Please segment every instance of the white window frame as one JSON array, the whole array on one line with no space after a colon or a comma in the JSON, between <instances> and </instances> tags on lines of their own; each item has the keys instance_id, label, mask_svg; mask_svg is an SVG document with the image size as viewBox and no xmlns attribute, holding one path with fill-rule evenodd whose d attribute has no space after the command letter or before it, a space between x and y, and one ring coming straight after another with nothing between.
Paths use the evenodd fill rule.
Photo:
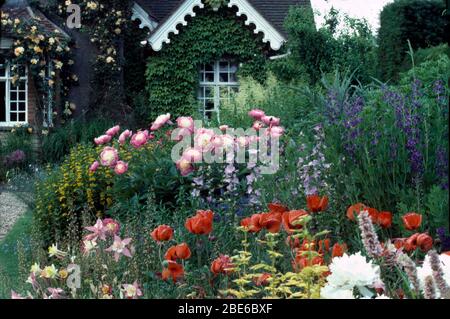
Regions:
<instances>
[{"instance_id":1,"label":"white window frame","mask_svg":"<svg viewBox=\"0 0 450 319\"><path fill-rule=\"evenodd\" d=\"M234 88L239 89L239 81L231 81L232 74L236 75L239 67L238 63L228 60L223 59L210 63L206 63L200 66L199 75L199 87L197 95L197 99L201 105L199 110L205 119L210 115L216 114L220 122L220 109L221 101L226 100L230 100L231 95L230 91ZM215 95L211 98L206 97L205 92L206 88L211 88ZM210 110L206 110L206 105L207 101L213 99L214 103L214 108ZM220 81L220 73L228 73L228 81L224 82ZM223 88L228 88L228 96L225 98L221 97L220 93ZM220 63L228 63L228 67L226 72L220 70ZM213 82L206 81L206 74L213 74L214 78ZM207 64L213 66L213 71L206 71ZM233 73L232 69L233 67L237 68Z\"/></svg>"},{"instance_id":2,"label":"white window frame","mask_svg":"<svg viewBox=\"0 0 450 319\"><path fill-rule=\"evenodd\" d=\"M4 122L0 121L0 127L13 127L17 125L28 125L28 112L29 108L28 101L28 71L25 67L25 75L19 78L18 82L20 81L25 83L25 111L21 111L17 110L12 112L17 114L17 120L19 119L19 114L25 112L25 121L15 121L11 121L11 91L15 89L12 83L11 70L11 64L5 61L4 67L5 71L5 75L0 75L0 82L6 83L5 93L5 106L0 106L1 107L5 107L6 117ZM14 100L15 103L22 102L19 98L19 91L17 90L16 100ZM18 103L16 108L19 108Z\"/></svg>"}]
</instances>

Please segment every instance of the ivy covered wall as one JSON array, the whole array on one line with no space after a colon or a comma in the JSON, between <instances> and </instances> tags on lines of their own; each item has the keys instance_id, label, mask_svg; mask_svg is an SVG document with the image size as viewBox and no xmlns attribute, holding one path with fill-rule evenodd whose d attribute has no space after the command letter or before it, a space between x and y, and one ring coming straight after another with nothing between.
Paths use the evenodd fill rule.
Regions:
<instances>
[{"instance_id":1,"label":"ivy covered wall","mask_svg":"<svg viewBox=\"0 0 450 319\"><path fill-rule=\"evenodd\" d=\"M224 57L234 58L242 64L239 71L239 76L251 76L260 81L265 81L268 47L262 41L261 35L255 35L252 29L237 17L234 10L222 6L217 13L208 7L198 11L197 16L188 21L187 27L182 27L178 35L172 35L170 44L165 44L161 50L150 57L148 62L146 75L147 81L146 88L149 100L148 111L144 116L147 120L154 119L157 115L170 112L173 116L190 114L194 114L197 110L198 104L196 98L196 94L198 86L198 67L204 63L209 63Z\"/></svg>"}]
</instances>

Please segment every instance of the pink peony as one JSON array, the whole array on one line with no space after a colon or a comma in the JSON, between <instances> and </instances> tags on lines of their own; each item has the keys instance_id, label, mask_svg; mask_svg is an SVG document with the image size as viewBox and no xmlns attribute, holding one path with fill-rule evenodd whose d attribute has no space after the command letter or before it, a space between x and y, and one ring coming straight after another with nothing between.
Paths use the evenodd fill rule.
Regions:
<instances>
[{"instance_id":1,"label":"pink peony","mask_svg":"<svg viewBox=\"0 0 450 319\"><path fill-rule=\"evenodd\" d=\"M269 130L265 133L268 134L273 138L278 138L282 136L284 132L284 129L282 127L276 126L272 126L274 127L269 128Z\"/></svg>"},{"instance_id":2,"label":"pink peony","mask_svg":"<svg viewBox=\"0 0 450 319\"><path fill-rule=\"evenodd\" d=\"M226 132L229 128L229 126L227 125L222 125L218 128L223 132Z\"/></svg>"},{"instance_id":3,"label":"pink peony","mask_svg":"<svg viewBox=\"0 0 450 319\"><path fill-rule=\"evenodd\" d=\"M94 139L95 144L97 145L101 145L106 144L110 142L112 138L110 135L103 135L99 137Z\"/></svg>"},{"instance_id":4,"label":"pink peony","mask_svg":"<svg viewBox=\"0 0 450 319\"><path fill-rule=\"evenodd\" d=\"M171 116L168 112L167 114L161 115L157 117L157 118L151 127L151 131L155 131L159 129L163 126L170 120Z\"/></svg>"},{"instance_id":5,"label":"pink peony","mask_svg":"<svg viewBox=\"0 0 450 319\"><path fill-rule=\"evenodd\" d=\"M120 131L120 126L118 125L113 127L108 130L107 129L106 135L113 137Z\"/></svg>"},{"instance_id":6,"label":"pink peony","mask_svg":"<svg viewBox=\"0 0 450 319\"><path fill-rule=\"evenodd\" d=\"M131 144L136 148L140 148L146 144L149 138L149 134L147 130L143 131L140 131L133 135L131 139Z\"/></svg>"},{"instance_id":7,"label":"pink peony","mask_svg":"<svg viewBox=\"0 0 450 319\"><path fill-rule=\"evenodd\" d=\"M98 169L99 165L100 165L98 161L96 161L90 166L89 171L93 173L94 172Z\"/></svg>"},{"instance_id":8,"label":"pink peony","mask_svg":"<svg viewBox=\"0 0 450 319\"><path fill-rule=\"evenodd\" d=\"M133 135L132 131L128 130L123 131L119 137L119 142L121 145L125 144L126 140L132 136Z\"/></svg>"},{"instance_id":9,"label":"pink peony","mask_svg":"<svg viewBox=\"0 0 450 319\"><path fill-rule=\"evenodd\" d=\"M252 110L247 114L251 117L256 120L260 120L265 116L265 112L261 110L257 109L253 109L255 110Z\"/></svg>"},{"instance_id":10,"label":"pink peony","mask_svg":"<svg viewBox=\"0 0 450 319\"><path fill-rule=\"evenodd\" d=\"M197 131L194 140L196 148L200 149L204 152L208 151L211 149L212 145L212 141L215 135L213 130L207 129L202 128L198 130Z\"/></svg>"},{"instance_id":11,"label":"pink peony","mask_svg":"<svg viewBox=\"0 0 450 319\"><path fill-rule=\"evenodd\" d=\"M222 143L222 147L226 149L230 149L234 146L235 142L234 138L230 135L226 134L222 136L221 137Z\"/></svg>"},{"instance_id":12,"label":"pink peony","mask_svg":"<svg viewBox=\"0 0 450 319\"><path fill-rule=\"evenodd\" d=\"M258 131L266 126L265 125L263 122L259 121L255 121L252 127L254 129L257 131Z\"/></svg>"},{"instance_id":13,"label":"pink peony","mask_svg":"<svg viewBox=\"0 0 450 319\"><path fill-rule=\"evenodd\" d=\"M114 169L116 174L121 175L127 172L128 170L128 163L122 161L118 161Z\"/></svg>"},{"instance_id":14,"label":"pink peony","mask_svg":"<svg viewBox=\"0 0 450 319\"><path fill-rule=\"evenodd\" d=\"M175 130L176 136L175 134L174 140L178 142L182 141L186 136L189 136L193 133L189 130L191 129L184 128L179 129Z\"/></svg>"},{"instance_id":15,"label":"pink peony","mask_svg":"<svg viewBox=\"0 0 450 319\"><path fill-rule=\"evenodd\" d=\"M109 218L107 218L103 220L103 226L105 230L105 233L111 235L116 235L119 233L120 229L120 225L116 220Z\"/></svg>"},{"instance_id":16,"label":"pink peony","mask_svg":"<svg viewBox=\"0 0 450 319\"><path fill-rule=\"evenodd\" d=\"M187 129L191 132L194 132L194 121L192 117L179 117L177 120L177 122L178 128L183 129Z\"/></svg>"},{"instance_id":17,"label":"pink peony","mask_svg":"<svg viewBox=\"0 0 450 319\"><path fill-rule=\"evenodd\" d=\"M111 167L111 168L114 167L119 159L118 152L115 148L111 147L105 147L100 155L100 159L101 165Z\"/></svg>"},{"instance_id":18,"label":"pink peony","mask_svg":"<svg viewBox=\"0 0 450 319\"><path fill-rule=\"evenodd\" d=\"M247 147L249 145L249 141L248 137L244 136L239 136L241 137L238 137L236 141L239 146L242 147Z\"/></svg>"},{"instance_id":19,"label":"pink peony","mask_svg":"<svg viewBox=\"0 0 450 319\"><path fill-rule=\"evenodd\" d=\"M196 163L201 162L203 155L202 157L202 152L195 148L188 148L190 149L186 149L183 153L182 158L185 159L191 163Z\"/></svg>"},{"instance_id":20,"label":"pink peony","mask_svg":"<svg viewBox=\"0 0 450 319\"><path fill-rule=\"evenodd\" d=\"M193 172L194 171L194 167L190 161L184 158L182 158L176 162L176 165L182 176L186 176Z\"/></svg>"},{"instance_id":21,"label":"pink peony","mask_svg":"<svg viewBox=\"0 0 450 319\"><path fill-rule=\"evenodd\" d=\"M261 118L262 122L269 126L279 126L281 121L280 120L279 118L271 116L265 116Z\"/></svg>"}]
</instances>

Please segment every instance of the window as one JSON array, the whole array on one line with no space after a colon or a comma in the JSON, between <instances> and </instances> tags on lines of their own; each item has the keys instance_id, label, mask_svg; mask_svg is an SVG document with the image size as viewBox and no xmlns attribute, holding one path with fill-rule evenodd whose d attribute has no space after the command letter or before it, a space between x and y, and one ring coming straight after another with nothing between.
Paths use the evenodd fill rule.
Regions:
<instances>
[{"instance_id":1,"label":"window","mask_svg":"<svg viewBox=\"0 0 450 319\"><path fill-rule=\"evenodd\" d=\"M11 71L11 67L4 58L0 58L0 126L13 126L17 124L26 124L28 121L28 116L27 112L28 108L27 95L28 87L26 71L24 67L19 67L18 73L20 77L17 81L13 81Z\"/></svg>"},{"instance_id":2,"label":"window","mask_svg":"<svg viewBox=\"0 0 450 319\"><path fill-rule=\"evenodd\" d=\"M229 100L233 93L237 92L239 88L239 85L236 74L238 69L238 65L230 61L220 60L222 61L217 61L211 64L203 64L200 69L199 78L200 85L199 86L198 99L200 102L202 112L205 118L211 118L214 112L219 117L220 104L225 100Z\"/></svg>"}]
</instances>

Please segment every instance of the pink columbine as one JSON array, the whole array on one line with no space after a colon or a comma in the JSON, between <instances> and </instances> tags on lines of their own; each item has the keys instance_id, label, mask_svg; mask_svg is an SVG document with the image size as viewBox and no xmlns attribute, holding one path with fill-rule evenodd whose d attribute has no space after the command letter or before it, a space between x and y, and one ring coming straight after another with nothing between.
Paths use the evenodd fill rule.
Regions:
<instances>
[{"instance_id":1,"label":"pink columbine","mask_svg":"<svg viewBox=\"0 0 450 319\"><path fill-rule=\"evenodd\" d=\"M192 132L194 132L194 121L192 117L179 117L177 120L177 122L178 128L183 129L187 129Z\"/></svg>"},{"instance_id":2,"label":"pink columbine","mask_svg":"<svg viewBox=\"0 0 450 319\"><path fill-rule=\"evenodd\" d=\"M30 296L26 297L24 297L14 291L11 291L11 299L16 300L33 299Z\"/></svg>"},{"instance_id":3,"label":"pink columbine","mask_svg":"<svg viewBox=\"0 0 450 319\"><path fill-rule=\"evenodd\" d=\"M255 110L252 110L247 114L251 117L256 120L260 120L265 116L265 112L261 110L257 109L253 109Z\"/></svg>"},{"instance_id":4,"label":"pink columbine","mask_svg":"<svg viewBox=\"0 0 450 319\"><path fill-rule=\"evenodd\" d=\"M110 135L103 135L99 137L94 139L95 144L98 145L102 145L106 144L110 142L112 138Z\"/></svg>"},{"instance_id":5,"label":"pink columbine","mask_svg":"<svg viewBox=\"0 0 450 319\"><path fill-rule=\"evenodd\" d=\"M111 235L116 235L119 233L120 229L120 225L116 220L109 218L107 218L103 220L103 224L105 231L106 234Z\"/></svg>"},{"instance_id":6,"label":"pink columbine","mask_svg":"<svg viewBox=\"0 0 450 319\"><path fill-rule=\"evenodd\" d=\"M284 128L278 126L274 126L270 128L269 128L266 134L270 135L273 138L277 138L281 137L284 133Z\"/></svg>"},{"instance_id":7,"label":"pink columbine","mask_svg":"<svg viewBox=\"0 0 450 319\"><path fill-rule=\"evenodd\" d=\"M262 122L269 126L279 126L281 121L279 118L272 116L265 116L261 118L261 120Z\"/></svg>"},{"instance_id":8,"label":"pink columbine","mask_svg":"<svg viewBox=\"0 0 450 319\"><path fill-rule=\"evenodd\" d=\"M154 123L153 123L151 127L151 131L155 131L159 129L163 126L169 121L171 117L170 113L169 113L162 115L158 116Z\"/></svg>"},{"instance_id":9,"label":"pink columbine","mask_svg":"<svg viewBox=\"0 0 450 319\"><path fill-rule=\"evenodd\" d=\"M195 148L188 148L190 149L186 149L183 153L182 158L185 159L191 163L197 163L201 161L203 157L202 152Z\"/></svg>"},{"instance_id":10,"label":"pink columbine","mask_svg":"<svg viewBox=\"0 0 450 319\"><path fill-rule=\"evenodd\" d=\"M111 147L105 147L100 155L100 159L101 165L109 167L114 167L119 159L118 151L115 148Z\"/></svg>"},{"instance_id":11,"label":"pink columbine","mask_svg":"<svg viewBox=\"0 0 450 319\"><path fill-rule=\"evenodd\" d=\"M255 121L252 127L254 129L257 131L258 131L266 126L265 125L263 122L259 121Z\"/></svg>"},{"instance_id":12,"label":"pink columbine","mask_svg":"<svg viewBox=\"0 0 450 319\"><path fill-rule=\"evenodd\" d=\"M194 171L194 167L190 161L182 157L182 158L177 161L176 164L176 165L182 176L186 176L193 172Z\"/></svg>"},{"instance_id":13,"label":"pink columbine","mask_svg":"<svg viewBox=\"0 0 450 319\"><path fill-rule=\"evenodd\" d=\"M128 170L128 163L127 163L123 161L118 161L115 166L114 170L117 175L121 175L126 173Z\"/></svg>"},{"instance_id":14,"label":"pink columbine","mask_svg":"<svg viewBox=\"0 0 450 319\"><path fill-rule=\"evenodd\" d=\"M60 288L49 288L47 289L50 294L49 299L61 299L63 298L64 290L63 290Z\"/></svg>"},{"instance_id":15,"label":"pink columbine","mask_svg":"<svg viewBox=\"0 0 450 319\"><path fill-rule=\"evenodd\" d=\"M108 248L104 251L111 252L113 252L115 260L117 263L121 255L123 255L127 257L132 257L130 250L127 248L127 244L128 246L132 240L131 238L127 238L122 240L119 236L115 235L113 245Z\"/></svg>"},{"instance_id":16,"label":"pink columbine","mask_svg":"<svg viewBox=\"0 0 450 319\"><path fill-rule=\"evenodd\" d=\"M107 129L106 135L113 137L118 134L118 133L120 130L120 126L118 125L113 127L108 130Z\"/></svg>"},{"instance_id":17,"label":"pink columbine","mask_svg":"<svg viewBox=\"0 0 450 319\"><path fill-rule=\"evenodd\" d=\"M146 129L145 131L140 131L133 135L131 139L131 143L136 149L140 148L146 144L149 138L149 133Z\"/></svg>"},{"instance_id":18,"label":"pink columbine","mask_svg":"<svg viewBox=\"0 0 450 319\"><path fill-rule=\"evenodd\" d=\"M90 234L89 234L86 236L85 236L84 240L91 241L96 241L97 239L106 240L106 236L105 229L103 223L101 219L98 219L95 225L93 226L89 226L84 228L92 233Z\"/></svg>"},{"instance_id":19,"label":"pink columbine","mask_svg":"<svg viewBox=\"0 0 450 319\"><path fill-rule=\"evenodd\" d=\"M143 294L136 280L132 285L130 284L124 284L122 285L125 298L130 299L135 299L142 296Z\"/></svg>"},{"instance_id":20,"label":"pink columbine","mask_svg":"<svg viewBox=\"0 0 450 319\"><path fill-rule=\"evenodd\" d=\"M93 173L94 172L98 169L100 164L98 163L100 162L96 161L90 166L89 171Z\"/></svg>"},{"instance_id":21,"label":"pink columbine","mask_svg":"<svg viewBox=\"0 0 450 319\"><path fill-rule=\"evenodd\" d=\"M125 144L127 139L131 137L133 135L132 131L128 130L123 131L119 137L119 142L121 145Z\"/></svg>"}]
</instances>

